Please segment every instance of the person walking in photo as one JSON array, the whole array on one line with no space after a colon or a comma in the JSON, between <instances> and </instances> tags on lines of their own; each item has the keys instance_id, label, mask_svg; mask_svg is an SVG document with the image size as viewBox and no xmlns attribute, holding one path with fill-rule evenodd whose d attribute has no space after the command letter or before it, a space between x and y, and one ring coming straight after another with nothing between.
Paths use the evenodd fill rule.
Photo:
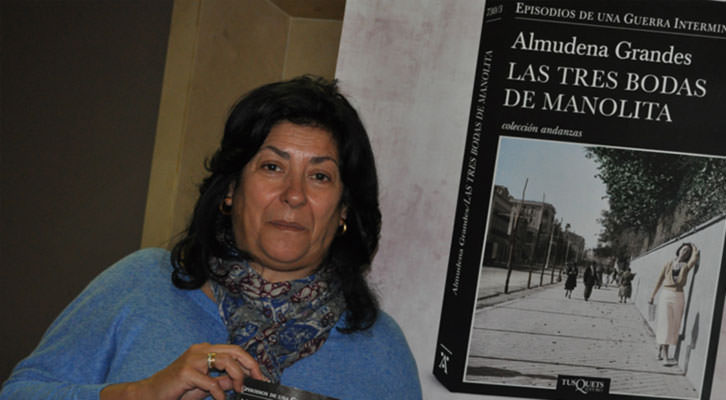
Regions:
<instances>
[{"instance_id":1,"label":"person walking in photo","mask_svg":"<svg viewBox=\"0 0 726 400\"><path fill-rule=\"evenodd\" d=\"M619 285L619 303L627 303L632 293L632 281L636 274L631 272L629 266L625 266L621 275Z\"/></svg>"},{"instance_id":2,"label":"person walking in photo","mask_svg":"<svg viewBox=\"0 0 726 400\"><path fill-rule=\"evenodd\" d=\"M565 292L565 298L571 298L572 292L576 286L576 282L578 274L578 270L576 266L572 264L568 264L566 271Z\"/></svg>"},{"instance_id":3,"label":"person walking in photo","mask_svg":"<svg viewBox=\"0 0 726 400\"><path fill-rule=\"evenodd\" d=\"M617 264L611 268L609 282L610 283L618 284L618 271Z\"/></svg>"},{"instance_id":4,"label":"person walking in photo","mask_svg":"<svg viewBox=\"0 0 726 400\"><path fill-rule=\"evenodd\" d=\"M675 259L666 263L661 271L648 304L653 304L657 293L661 289L656 311L656 341L658 345L658 360L663 360L665 365L673 365L676 361L668 357L669 346L677 344L684 310L684 288L687 282L688 275L698 261L700 251L692 243L683 243L677 250Z\"/></svg>"},{"instance_id":5,"label":"person walking in photo","mask_svg":"<svg viewBox=\"0 0 726 400\"><path fill-rule=\"evenodd\" d=\"M587 266L583 275L583 282L585 286L584 293L584 297L585 301L588 301L592 293L592 289L596 282L596 269L594 262Z\"/></svg>"},{"instance_id":6,"label":"person walking in photo","mask_svg":"<svg viewBox=\"0 0 726 400\"><path fill-rule=\"evenodd\" d=\"M602 266L602 265L598 265L596 268L595 280L595 284L599 290L600 288L601 290L603 279L604 270Z\"/></svg>"}]
</instances>

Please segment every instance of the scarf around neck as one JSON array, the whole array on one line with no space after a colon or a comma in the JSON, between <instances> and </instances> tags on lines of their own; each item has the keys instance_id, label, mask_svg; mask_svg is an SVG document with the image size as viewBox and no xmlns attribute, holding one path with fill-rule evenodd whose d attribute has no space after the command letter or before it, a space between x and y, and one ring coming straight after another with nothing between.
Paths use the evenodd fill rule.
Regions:
<instances>
[{"instance_id":1,"label":"scarf around neck","mask_svg":"<svg viewBox=\"0 0 726 400\"><path fill-rule=\"evenodd\" d=\"M316 352L329 336L330 331L338 321L345 308L345 301L339 281L329 269L324 267L307 277L291 281L269 282L260 276L228 241L223 240L227 253L224 257L211 257L209 265L215 275L210 282L220 315L226 326L229 334L228 342L241 347L256 359L264 375L274 382L278 383L283 370L299 360Z\"/></svg>"}]
</instances>

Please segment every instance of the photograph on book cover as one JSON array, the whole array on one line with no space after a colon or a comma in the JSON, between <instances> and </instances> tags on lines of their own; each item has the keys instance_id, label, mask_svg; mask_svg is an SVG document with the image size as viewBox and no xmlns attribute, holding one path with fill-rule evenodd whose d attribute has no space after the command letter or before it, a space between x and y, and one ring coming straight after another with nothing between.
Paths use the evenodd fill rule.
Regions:
<instances>
[{"instance_id":1,"label":"photograph on book cover","mask_svg":"<svg viewBox=\"0 0 726 400\"><path fill-rule=\"evenodd\" d=\"M698 399L702 390L719 278L726 228L726 218L710 209L695 217L686 215L699 200L690 182L699 172L712 167L726 171L725 158L512 137L500 137L483 252L473 315L464 381L469 383L557 389L562 376L608 379L610 394L662 398ZM660 233L651 238L639 237L633 230L622 245L630 248L596 248L600 237L618 234L617 221L634 212L651 213ZM630 191L641 190L647 185L660 205L677 204L680 211L672 218L660 218L655 207L651 210L625 210L636 204L621 204ZM659 278L667 265L669 274L655 291ZM634 257L627 257L628 252L639 252L643 248L651 248ZM621 205L622 210L611 209L608 204ZM609 203L609 196L622 198ZM658 343L670 343L667 350ZM645 241L658 242L654 247Z\"/></svg>"},{"instance_id":2,"label":"photograph on book cover","mask_svg":"<svg viewBox=\"0 0 726 400\"><path fill-rule=\"evenodd\" d=\"M490 1L485 8L456 208L433 374L451 391L548 399L710 399L719 341L726 288L724 249L726 245L726 159L724 105L726 101L726 58L726 3L705 2L590 0L586 2L565 0Z\"/></svg>"}]
</instances>

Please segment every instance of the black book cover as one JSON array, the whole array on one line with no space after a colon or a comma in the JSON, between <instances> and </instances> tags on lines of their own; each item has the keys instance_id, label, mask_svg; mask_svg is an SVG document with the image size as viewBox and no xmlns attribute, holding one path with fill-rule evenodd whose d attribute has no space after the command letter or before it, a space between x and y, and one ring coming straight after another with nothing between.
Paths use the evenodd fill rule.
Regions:
<instances>
[{"instance_id":1,"label":"black book cover","mask_svg":"<svg viewBox=\"0 0 726 400\"><path fill-rule=\"evenodd\" d=\"M451 391L545 399L644 399L649 398L710 399L726 285L723 256L726 227L726 107L726 4L702 1L501 1L487 1L483 21L441 318L433 373ZM683 287L677 343L671 344L665 359L659 360L655 333L659 331L657 307L665 289L658 290L653 305L649 301L661 271L685 242L700 250L698 260ZM574 289L566 290L568 267L575 268ZM589 286L582 280L591 266L596 282Z\"/></svg>"},{"instance_id":2,"label":"black book cover","mask_svg":"<svg viewBox=\"0 0 726 400\"><path fill-rule=\"evenodd\" d=\"M236 394L236 400L335 400L337 399L322 395L283 385L257 380L250 378L246 378L244 384L243 392Z\"/></svg>"}]
</instances>

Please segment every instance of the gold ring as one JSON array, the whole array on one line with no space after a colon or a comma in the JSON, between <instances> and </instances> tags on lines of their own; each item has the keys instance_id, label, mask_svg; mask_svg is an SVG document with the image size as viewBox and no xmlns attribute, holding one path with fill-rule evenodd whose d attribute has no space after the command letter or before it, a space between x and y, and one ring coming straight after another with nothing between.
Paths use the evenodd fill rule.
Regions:
<instances>
[{"instance_id":1,"label":"gold ring","mask_svg":"<svg viewBox=\"0 0 726 400\"><path fill-rule=\"evenodd\" d=\"M214 352L209 352L207 355L207 364L208 370L211 370L216 369L215 365L216 357L216 353Z\"/></svg>"}]
</instances>

